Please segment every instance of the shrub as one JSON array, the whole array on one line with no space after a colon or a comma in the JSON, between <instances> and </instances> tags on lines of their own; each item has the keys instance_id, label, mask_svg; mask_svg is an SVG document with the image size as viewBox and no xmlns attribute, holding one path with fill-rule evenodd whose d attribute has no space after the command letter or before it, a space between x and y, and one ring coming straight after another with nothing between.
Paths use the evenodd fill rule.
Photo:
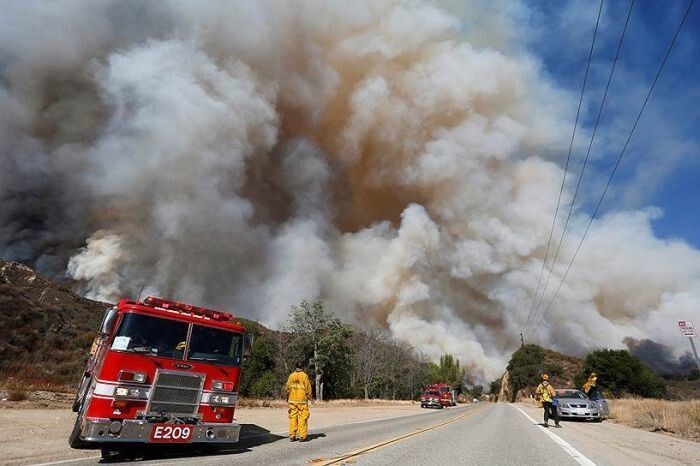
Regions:
<instances>
[{"instance_id":1,"label":"shrub","mask_svg":"<svg viewBox=\"0 0 700 466\"><path fill-rule=\"evenodd\" d=\"M8 393L8 400L11 401L23 401L27 399L28 397L26 391L22 390L10 390Z\"/></svg>"},{"instance_id":2,"label":"shrub","mask_svg":"<svg viewBox=\"0 0 700 466\"><path fill-rule=\"evenodd\" d=\"M252 385L250 388L250 395L257 398L264 398L278 396L280 391L278 379L272 371L268 371L259 375L259 377L253 381Z\"/></svg>"},{"instance_id":3,"label":"shrub","mask_svg":"<svg viewBox=\"0 0 700 466\"><path fill-rule=\"evenodd\" d=\"M586 358L583 370L576 375L576 384L580 387L591 372L596 372L598 377L598 383L617 397L627 394L653 398L661 398L666 394L667 388L664 379L655 373L638 358L625 350L613 350L606 349L590 352Z\"/></svg>"}]
</instances>

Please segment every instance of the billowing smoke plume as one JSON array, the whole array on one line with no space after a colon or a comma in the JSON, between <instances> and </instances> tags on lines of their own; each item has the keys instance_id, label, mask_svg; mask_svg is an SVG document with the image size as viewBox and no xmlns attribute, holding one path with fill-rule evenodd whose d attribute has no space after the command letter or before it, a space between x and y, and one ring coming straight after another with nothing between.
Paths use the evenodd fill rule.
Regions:
<instances>
[{"instance_id":1,"label":"billowing smoke plume","mask_svg":"<svg viewBox=\"0 0 700 466\"><path fill-rule=\"evenodd\" d=\"M679 357L675 356L673 350L669 346L661 344L649 339L638 340L628 337L623 340L631 353L639 358L658 373L667 376L687 376L694 370L698 369L697 364L689 350Z\"/></svg>"},{"instance_id":2,"label":"billowing smoke plume","mask_svg":"<svg viewBox=\"0 0 700 466\"><path fill-rule=\"evenodd\" d=\"M458 18L426 2L377 0L345 2L182 1L7 2L0 17L0 248L3 258L23 260L56 277L67 273L80 282L89 296L109 300L145 292L225 309L275 325L284 320L290 305L319 296L348 321L373 321L436 358L444 350L455 354L479 379L498 376L524 325L541 265L563 171L555 154L565 153L575 101L548 82L536 61L520 48L508 46L507 21L486 21L494 27L473 41ZM656 210L612 213L597 223L550 314L532 335L536 341L576 354L596 346L621 346L625 336L668 341L675 336L674 322L696 312L700 303L700 253L684 243L657 240L650 226ZM575 230L561 252L568 259L579 234ZM551 283L558 283L565 265L556 266ZM574 224L577 231L586 219L581 213ZM476 7L466 16L479 19Z\"/></svg>"}]
</instances>

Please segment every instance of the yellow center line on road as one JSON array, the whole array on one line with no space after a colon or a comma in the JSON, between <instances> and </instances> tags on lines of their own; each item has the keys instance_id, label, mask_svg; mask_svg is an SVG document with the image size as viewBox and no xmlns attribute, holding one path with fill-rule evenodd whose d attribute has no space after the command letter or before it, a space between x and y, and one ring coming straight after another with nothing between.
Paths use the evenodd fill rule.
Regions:
<instances>
[{"instance_id":1,"label":"yellow center line on road","mask_svg":"<svg viewBox=\"0 0 700 466\"><path fill-rule=\"evenodd\" d=\"M316 466L324 466L337 464L370 451L379 449L407 438L440 428L480 412L488 408L479 407L464 414L447 420L432 426L428 427L412 432L365 447L355 450L329 460L314 460L308 461Z\"/></svg>"}]
</instances>

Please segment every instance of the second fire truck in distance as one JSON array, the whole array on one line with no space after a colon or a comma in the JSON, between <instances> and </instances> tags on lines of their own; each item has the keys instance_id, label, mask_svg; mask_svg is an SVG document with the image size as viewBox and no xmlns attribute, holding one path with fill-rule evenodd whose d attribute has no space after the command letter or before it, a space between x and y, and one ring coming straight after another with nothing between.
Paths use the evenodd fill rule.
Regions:
<instances>
[{"instance_id":1,"label":"second fire truck in distance","mask_svg":"<svg viewBox=\"0 0 700 466\"><path fill-rule=\"evenodd\" d=\"M440 383L438 384L433 384L429 385L426 391L437 391L440 395L440 401L443 406L456 406L457 402L455 389L449 385Z\"/></svg>"}]
</instances>

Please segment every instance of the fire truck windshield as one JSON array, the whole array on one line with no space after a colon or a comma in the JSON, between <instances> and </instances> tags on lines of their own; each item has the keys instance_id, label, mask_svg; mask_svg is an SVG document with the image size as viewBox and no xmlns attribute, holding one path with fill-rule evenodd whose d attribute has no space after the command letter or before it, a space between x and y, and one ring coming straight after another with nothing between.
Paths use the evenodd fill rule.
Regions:
<instances>
[{"instance_id":1,"label":"fire truck windshield","mask_svg":"<svg viewBox=\"0 0 700 466\"><path fill-rule=\"evenodd\" d=\"M183 359L188 328L188 323L144 315L128 313L124 315L111 347L114 350L126 351L180 359Z\"/></svg>"},{"instance_id":2,"label":"fire truck windshield","mask_svg":"<svg viewBox=\"0 0 700 466\"><path fill-rule=\"evenodd\" d=\"M224 330L217 329L196 325L194 325L192 331L189 351L187 359L205 361L223 365L238 366L241 364L242 343L243 335Z\"/></svg>"}]
</instances>

